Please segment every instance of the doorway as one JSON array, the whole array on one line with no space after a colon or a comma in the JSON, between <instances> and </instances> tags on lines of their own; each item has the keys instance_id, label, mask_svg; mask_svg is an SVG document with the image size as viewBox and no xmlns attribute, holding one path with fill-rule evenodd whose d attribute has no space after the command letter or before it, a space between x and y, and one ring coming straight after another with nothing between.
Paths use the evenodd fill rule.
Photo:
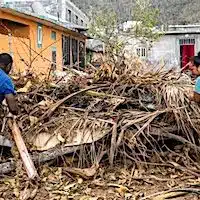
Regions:
<instances>
[{"instance_id":1,"label":"doorway","mask_svg":"<svg viewBox=\"0 0 200 200\"><path fill-rule=\"evenodd\" d=\"M180 48L180 58L181 68L182 68L189 62L191 57L193 57L195 54L195 39L181 39L179 40Z\"/></svg>"}]
</instances>

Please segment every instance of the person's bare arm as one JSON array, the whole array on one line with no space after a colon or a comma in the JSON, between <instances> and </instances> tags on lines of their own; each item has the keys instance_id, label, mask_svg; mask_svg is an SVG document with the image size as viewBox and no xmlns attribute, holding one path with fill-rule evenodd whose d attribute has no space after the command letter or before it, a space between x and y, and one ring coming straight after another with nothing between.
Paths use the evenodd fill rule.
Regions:
<instances>
[{"instance_id":1,"label":"person's bare arm","mask_svg":"<svg viewBox=\"0 0 200 200\"><path fill-rule=\"evenodd\" d=\"M14 95L12 94L6 94L5 97L9 110L13 115L17 115L18 113L18 108L16 100Z\"/></svg>"},{"instance_id":2,"label":"person's bare arm","mask_svg":"<svg viewBox=\"0 0 200 200\"><path fill-rule=\"evenodd\" d=\"M193 92L193 94L189 96L189 99L192 101L196 101L194 102L200 103L200 94L199 94L195 92Z\"/></svg>"}]
</instances>

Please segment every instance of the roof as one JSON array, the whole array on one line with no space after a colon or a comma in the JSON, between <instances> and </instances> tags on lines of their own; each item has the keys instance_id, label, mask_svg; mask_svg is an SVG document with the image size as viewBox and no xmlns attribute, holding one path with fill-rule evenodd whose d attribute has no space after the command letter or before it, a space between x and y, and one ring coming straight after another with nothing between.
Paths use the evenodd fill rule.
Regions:
<instances>
[{"instance_id":1,"label":"roof","mask_svg":"<svg viewBox=\"0 0 200 200\"><path fill-rule=\"evenodd\" d=\"M200 34L200 30L198 31L199 30L195 31L182 31L178 30L180 31L165 31L164 34L167 35L178 35L191 34Z\"/></svg>"},{"instance_id":2,"label":"roof","mask_svg":"<svg viewBox=\"0 0 200 200\"><path fill-rule=\"evenodd\" d=\"M187 34L200 34L200 25L198 24L189 24L187 25L170 25L168 26L166 31L164 31L164 34L169 35Z\"/></svg>"},{"instance_id":3,"label":"roof","mask_svg":"<svg viewBox=\"0 0 200 200\"><path fill-rule=\"evenodd\" d=\"M0 11L11 14L12 15L20 17L27 19L28 19L35 22L40 23L49 27L51 27L57 30L64 31L62 32L68 31L69 33L69 31L80 37L80 36L86 39L89 37L84 34L79 32L82 27L78 26L73 26L73 25L69 23L65 23L53 20L48 18L44 16L39 16L36 14L22 10L8 8L6 7L2 7L1 6Z\"/></svg>"},{"instance_id":4,"label":"roof","mask_svg":"<svg viewBox=\"0 0 200 200\"><path fill-rule=\"evenodd\" d=\"M200 27L200 24L188 24L186 25L170 25L167 27L172 28L193 28Z\"/></svg>"}]
</instances>

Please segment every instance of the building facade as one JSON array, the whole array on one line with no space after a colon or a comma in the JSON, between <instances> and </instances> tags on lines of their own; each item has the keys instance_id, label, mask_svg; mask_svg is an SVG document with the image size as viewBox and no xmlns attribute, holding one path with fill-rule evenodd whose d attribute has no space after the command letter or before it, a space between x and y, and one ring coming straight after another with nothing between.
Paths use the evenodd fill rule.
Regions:
<instances>
[{"instance_id":1,"label":"building facade","mask_svg":"<svg viewBox=\"0 0 200 200\"><path fill-rule=\"evenodd\" d=\"M84 34L79 32L78 30L66 28L65 26L59 24L52 21L41 18L36 15L24 13L9 8L5 8L1 7L0 10L0 41L1 45L0 48L0 52L8 52L13 56L14 60L14 71L17 73L22 73L25 71L33 71L38 74L42 75L46 75L56 70L62 71L65 70L65 66L77 64L78 65L84 65L85 61L85 43L87 38Z\"/></svg>"},{"instance_id":2,"label":"building facade","mask_svg":"<svg viewBox=\"0 0 200 200\"><path fill-rule=\"evenodd\" d=\"M163 34L159 40L153 44L152 48L148 51L148 55L147 59L152 62L157 63L161 61L168 66L175 66L182 67L186 65L191 57L197 54L200 50L200 25L170 25L167 30L163 32Z\"/></svg>"},{"instance_id":3,"label":"building facade","mask_svg":"<svg viewBox=\"0 0 200 200\"><path fill-rule=\"evenodd\" d=\"M8 7L14 9L19 9L37 13L39 15L43 15L47 16L51 19L63 22L67 22L72 24L75 25L86 27L89 21L88 17L74 4L69 0L36 0L38 1L32 0L2 0L2 3Z\"/></svg>"},{"instance_id":4,"label":"building facade","mask_svg":"<svg viewBox=\"0 0 200 200\"><path fill-rule=\"evenodd\" d=\"M189 61L192 56L197 55L200 50L200 25L170 25L163 30L159 31L161 35L159 39L151 44L147 41L143 41L133 37L127 40L125 48L128 54L135 54L143 60L147 61L153 64L161 64L167 67L176 67L180 68L185 66ZM131 29L135 26L135 22L129 21L125 23L121 27L125 33L130 29Z\"/></svg>"}]
</instances>

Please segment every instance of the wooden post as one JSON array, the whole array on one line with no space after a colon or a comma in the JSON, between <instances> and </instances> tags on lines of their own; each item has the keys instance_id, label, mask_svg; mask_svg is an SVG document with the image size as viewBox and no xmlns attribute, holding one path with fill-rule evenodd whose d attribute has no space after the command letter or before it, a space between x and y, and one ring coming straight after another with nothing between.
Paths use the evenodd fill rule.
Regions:
<instances>
[{"instance_id":1,"label":"wooden post","mask_svg":"<svg viewBox=\"0 0 200 200\"><path fill-rule=\"evenodd\" d=\"M19 128L15 120L12 121L10 118L8 121L8 124L11 130L12 130L12 134L15 141L16 145L18 149L22 160L27 173L29 178L32 179L38 177L38 174L35 167L33 162L29 154L25 144L21 135L20 129Z\"/></svg>"}]
</instances>

